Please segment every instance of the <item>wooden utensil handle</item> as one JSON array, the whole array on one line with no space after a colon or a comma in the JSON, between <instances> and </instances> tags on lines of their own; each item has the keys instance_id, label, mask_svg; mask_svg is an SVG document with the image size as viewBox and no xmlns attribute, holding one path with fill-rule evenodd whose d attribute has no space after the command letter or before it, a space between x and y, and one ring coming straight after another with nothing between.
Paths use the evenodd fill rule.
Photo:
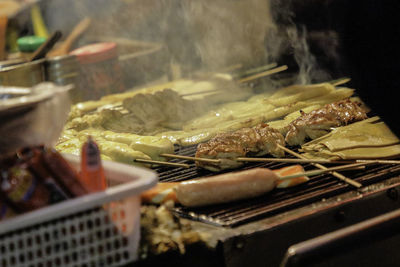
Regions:
<instances>
[{"instance_id":1,"label":"wooden utensil handle","mask_svg":"<svg viewBox=\"0 0 400 267\"><path fill-rule=\"evenodd\" d=\"M6 56L5 49L6 37L6 33L8 18L5 16L0 16L0 61L5 59L5 54Z\"/></svg>"}]
</instances>

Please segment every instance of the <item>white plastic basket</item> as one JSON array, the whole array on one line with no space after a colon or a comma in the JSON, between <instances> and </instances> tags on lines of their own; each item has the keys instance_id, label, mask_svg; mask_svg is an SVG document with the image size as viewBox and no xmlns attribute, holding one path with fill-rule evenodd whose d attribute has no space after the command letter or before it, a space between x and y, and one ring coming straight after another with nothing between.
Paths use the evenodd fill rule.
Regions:
<instances>
[{"instance_id":1,"label":"white plastic basket","mask_svg":"<svg viewBox=\"0 0 400 267\"><path fill-rule=\"evenodd\" d=\"M140 236L140 193L158 183L156 172L146 169L108 161L103 161L105 173L109 183L113 185L105 191L91 194L59 203L0 222L0 267L21 266L37 267L58 266L119 266L136 260ZM79 158L72 155L63 155L75 166L79 166Z\"/></svg>"}]
</instances>

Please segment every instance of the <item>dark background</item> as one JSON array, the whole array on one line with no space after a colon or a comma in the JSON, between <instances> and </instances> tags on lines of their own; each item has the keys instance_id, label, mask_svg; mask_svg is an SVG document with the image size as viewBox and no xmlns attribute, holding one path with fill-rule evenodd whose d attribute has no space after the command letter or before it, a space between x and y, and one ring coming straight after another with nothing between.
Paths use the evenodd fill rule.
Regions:
<instances>
[{"instance_id":1,"label":"dark background","mask_svg":"<svg viewBox=\"0 0 400 267\"><path fill-rule=\"evenodd\" d=\"M300 28L304 26L307 31L307 41L312 52L315 56L319 67L327 71L335 78L346 76L351 77L350 87L355 88L362 99L370 106L372 110L384 120L396 134L400 137L400 126L398 117L400 113L399 93L400 87L399 57L400 41L400 1L391 0L293 0L284 5L291 5L292 14L275 14L278 24L283 25L293 23ZM282 1L272 1L273 5L282 5Z\"/></svg>"}]
</instances>

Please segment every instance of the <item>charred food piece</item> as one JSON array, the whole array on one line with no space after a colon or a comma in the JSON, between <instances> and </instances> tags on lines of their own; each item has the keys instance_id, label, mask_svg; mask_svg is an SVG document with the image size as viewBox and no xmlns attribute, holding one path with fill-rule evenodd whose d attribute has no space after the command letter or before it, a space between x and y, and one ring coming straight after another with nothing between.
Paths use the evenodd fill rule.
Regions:
<instances>
[{"instance_id":1,"label":"charred food piece","mask_svg":"<svg viewBox=\"0 0 400 267\"><path fill-rule=\"evenodd\" d=\"M221 163L196 162L197 166L213 171L219 171L225 169L237 168L243 164L242 162L238 162L235 158L246 156L247 153L251 153L255 155L261 155L270 154L276 157L280 157L284 155L284 151L279 148L278 144L283 145L285 144L283 135L276 130L270 127L266 124L260 124L253 128L244 128L232 133L223 133L218 135L206 143L199 144L196 153L196 157L215 159L219 159Z\"/></svg>"},{"instance_id":2,"label":"charred food piece","mask_svg":"<svg viewBox=\"0 0 400 267\"><path fill-rule=\"evenodd\" d=\"M219 171L225 169L236 168L242 165L244 163L236 161L236 157L241 157L246 155L246 151L245 147L241 144L239 139L235 136L229 133L222 133L224 134L219 134L208 142L199 144L195 156L198 157L214 159L219 159L221 163L217 163L201 162L197 161L196 164L197 166L213 171Z\"/></svg>"},{"instance_id":3,"label":"charred food piece","mask_svg":"<svg viewBox=\"0 0 400 267\"><path fill-rule=\"evenodd\" d=\"M289 124L289 130L286 136L285 141L292 146L305 144L306 139L315 139L328 133L332 127L337 127L346 125L350 123L362 120L367 118L366 112L361 108L359 103L353 102L349 99L325 105L324 107L313 111L309 113L304 113L298 118Z\"/></svg>"},{"instance_id":4,"label":"charred food piece","mask_svg":"<svg viewBox=\"0 0 400 267\"><path fill-rule=\"evenodd\" d=\"M257 156L261 156L263 155L270 154L275 157L284 157L284 151L277 145L285 146L284 136L277 130L268 126L268 125L263 123L254 127L255 131L257 132L260 137L257 143L257 147L258 149L256 153Z\"/></svg>"}]
</instances>

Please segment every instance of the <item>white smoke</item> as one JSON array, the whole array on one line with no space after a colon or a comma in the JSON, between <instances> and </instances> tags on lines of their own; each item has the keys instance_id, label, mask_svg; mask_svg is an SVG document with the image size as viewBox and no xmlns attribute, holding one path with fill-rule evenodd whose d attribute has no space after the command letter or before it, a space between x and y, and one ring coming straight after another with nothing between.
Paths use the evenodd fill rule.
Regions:
<instances>
[{"instance_id":1,"label":"white smoke","mask_svg":"<svg viewBox=\"0 0 400 267\"><path fill-rule=\"evenodd\" d=\"M292 21L293 14L287 0L194 0L187 1L175 0L130 0L111 2L104 0L75 0L71 1L53 0L47 5L46 18L50 28L55 29L60 29L67 33L82 17L89 16L95 19L86 35L105 37L121 37L134 40L159 42L166 46L165 52L170 60L188 66L189 71L201 68L210 72L241 63L244 69L276 62L287 52L291 53L298 66L297 82L302 84L309 83L317 77L327 77L330 76L320 70L314 57L311 53L307 43L307 32L305 28L298 28ZM277 25L275 21L277 17L285 21L285 25Z\"/></svg>"},{"instance_id":2,"label":"white smoke","mask_svg":"<svg viewBox=\"0 0 400 267\"><path fill-rule=\"evenodd\" d=\"M197 52L198 52L205 67L211 69L217 69L223 67L227 67L239 63L248 66L265 63L267 56L264 44L265 37L270 29L274 27L270 13L269 2L264 0L249 0L243 1L221 0L217 1L213 0L195 0L191 1L183 1L183 5L184 19L193 35Z\"/></svg>"}]
</instances>

